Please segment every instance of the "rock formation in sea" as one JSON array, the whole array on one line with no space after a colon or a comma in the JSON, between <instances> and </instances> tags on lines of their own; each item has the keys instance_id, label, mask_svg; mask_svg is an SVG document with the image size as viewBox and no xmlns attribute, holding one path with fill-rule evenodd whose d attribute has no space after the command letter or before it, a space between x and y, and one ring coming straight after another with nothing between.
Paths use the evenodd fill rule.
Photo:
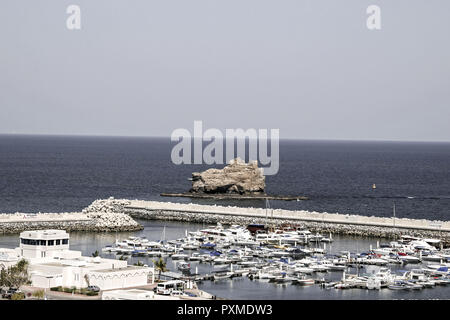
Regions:
<instances>
[{"instance_id":1,"label":"rock formation in sea","mask_svg":"<svg viewBox=\"0 0 450 320\"><path fill-rule=\"evenodd\" d=\"M265 177L263 174L263 169L258 167L257 161L253 161L249 163L245 163L242 159L237 158L230 161L229 164L222 169L216 169L212 168L202 172L196 172L192 173L192 187L190 191L192 193L219 194L256 194L265 194Z\"/></svg>"}]
</instances>

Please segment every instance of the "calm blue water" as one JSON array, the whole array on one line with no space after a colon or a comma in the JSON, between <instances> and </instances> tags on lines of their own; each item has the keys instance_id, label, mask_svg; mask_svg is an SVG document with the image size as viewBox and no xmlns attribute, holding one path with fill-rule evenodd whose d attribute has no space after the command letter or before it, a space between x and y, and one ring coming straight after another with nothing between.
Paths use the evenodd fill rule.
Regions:
<instances>
[{"instance_id":1,"label":"calm blue water","mask_svg":"<svg viewBox=\"0 0 450 320\"><path fill-rule=\"evenodd\" d=\"M280 146L280 169L278 175L266 177L267 192L273 194L307 195L311 200L296 202L271 201L271 207L382 216L391 216L394 200L396 204L396 214L400 217L436 219L448 220L450 204L450 143L361 142L335 141L281 141ZM139 138L0 135L0 212L45 212L78 211L90 204L95 199L113 196L117 198L131 198L186 202L190 199L163 198L158 195L162 192L184 192L190 188L189 178L192 172L207 169L207 165L175 165L171 163L170 154L173 145L168 138ZM246 206L264 206L264 201L215 201L216 203ZM212 203L212 200L193 200L199 203ZM375 191L371 187L374 182L378 186Z\"/></svg>"}]
</instances>

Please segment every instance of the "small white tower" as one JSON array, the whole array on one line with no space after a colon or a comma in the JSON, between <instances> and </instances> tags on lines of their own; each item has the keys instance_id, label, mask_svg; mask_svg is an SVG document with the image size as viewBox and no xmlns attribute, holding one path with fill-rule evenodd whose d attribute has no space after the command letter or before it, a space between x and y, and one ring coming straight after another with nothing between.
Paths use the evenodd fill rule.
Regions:
<instances>
[{"instance_id":1,"label":"small white tower","mask_svg":"<svg viewBox=\"0 0 450 320\"><path fill-rule=\"evenodd\" d=\"M25 231L20 234L20 253L23 258L49 258L54 257L69 249L69 234L63 230L37 230L33 231Z\"/></svg>"}]
</instances>

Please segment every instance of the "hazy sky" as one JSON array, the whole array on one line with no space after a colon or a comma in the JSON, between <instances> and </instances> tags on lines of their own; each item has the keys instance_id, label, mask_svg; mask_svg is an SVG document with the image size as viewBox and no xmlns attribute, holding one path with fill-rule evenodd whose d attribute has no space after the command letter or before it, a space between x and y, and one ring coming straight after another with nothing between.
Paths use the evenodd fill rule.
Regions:
<instances>
[{"instance_id":1,"label":"hazy sky","mask_svg":"<svg viewBox=\"0 0 450 320\"><path fill-rule=\"evenodd\" d=\"M450 140L450 0L203 0L49 0L1 0L0 5L0 133L124 135L153 136L169 136L175 128L193 129L193 120L203 120L204 128L279 128L281 138L330 139ZM372 4L380 6L382 30L371 31L366 28L366 8ZM81 30L70 31L66 28L67 8L71 3L81 6Z\"/></svg>"}]
</instances>

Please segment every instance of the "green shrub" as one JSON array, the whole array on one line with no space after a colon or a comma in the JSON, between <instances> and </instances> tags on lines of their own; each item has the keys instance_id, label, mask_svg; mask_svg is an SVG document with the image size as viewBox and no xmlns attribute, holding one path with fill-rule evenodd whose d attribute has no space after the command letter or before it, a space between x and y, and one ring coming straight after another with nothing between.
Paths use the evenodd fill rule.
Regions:
<instances>
[{"instance_id":1,"label":"green shrub","mask_svg":"<svg viewBox=\"0 0 450 320\"><path fill-rule=\"evenodd\" d=\"M34 297L38 299L43 299L45 295L45 294L44 290L37 290L39 291L35 291L32 295Z\"/></svg>"},{"instance_id":2,"label":"green shrub","mask_svg":"<svg viewBox=\"0 0 450 320\"><path fill-rule=\"evenodd\" d=\"M70 288L65 288L67 287L63 288L63 291L67 293L72 293L73 290Z\"/></svg>"},{"instance_id":3,"label":"green shrub","mask_svg":"<svg viewBox=\"0 0 450 320\"><path fill-rule=\"evenodd\" d=\"M53 291L62 291L62 287L60 286L56 287L51 287L50 290Z\"/></svg>"},{"instance_id":4,"label":"green shrub","mask_svg":"<svg viewBox=\"0 0 450 320\"><path fill-rule=\"evenodd\" d=\"M85 294L88 296L96 296L99 294L97 293L99 292L89 291Z\"/></svg>"},{"instance_id":5,"label":"green shrub","mask_svg":"<svg viewBox=\"0 0 450 320\"><path fill-rule=\"evenodd\" d=\"M13 295L12 293L11 300L23 300L25 297L24 293L14 293Z\"/></svg>"}]
</instances>

